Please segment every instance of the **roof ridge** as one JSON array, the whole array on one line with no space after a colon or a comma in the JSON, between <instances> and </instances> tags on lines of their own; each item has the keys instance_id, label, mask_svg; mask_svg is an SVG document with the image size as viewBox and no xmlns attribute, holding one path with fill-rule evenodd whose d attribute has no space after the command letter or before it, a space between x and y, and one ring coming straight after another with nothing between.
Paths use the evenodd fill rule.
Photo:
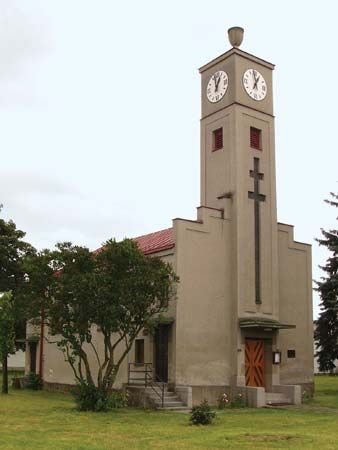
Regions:
<instances>
[{"instance_id":1,"label":"roof ridge","mask_svg":"<svg viewBox=\"0 0 338 450\"><path fill-rule=\"evenodd\" d=\"M161 232L168 231L172 229L173 229L173 227L170 227L163 229L153 232L147 233L143 235L132 237L127 239L129 239L133 240L148 236L152 234L160 233Z\"/></svg>"}]
</instances>

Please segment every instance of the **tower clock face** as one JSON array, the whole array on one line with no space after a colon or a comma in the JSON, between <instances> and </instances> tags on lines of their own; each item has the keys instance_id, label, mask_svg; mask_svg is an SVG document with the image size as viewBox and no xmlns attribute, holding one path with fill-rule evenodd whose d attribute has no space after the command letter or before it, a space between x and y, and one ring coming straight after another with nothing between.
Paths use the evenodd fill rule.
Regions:
<instances>
[{"instance_id":1,"label":"tower clock face","mask_svg":"<svg viewBox=\"0 0 338 450\"><path fill-rule=\"evenodd\" d=\"M250 97L254 100L259 101L263 100L266 96L267 92L267 86L264 78L260 72L254 69L249 69L244 72L243 77L243 85L245 90Z\"/></svg>"},{"instance_id":2,"label":"tower clock face","mask_svg":"<svg viewBox=\"0 0 338 450\"><path fill-rule=\"evenodd\" d=\"M224 96L227 90L228 86L228 76L226 72L222 71L217 71L211 76L207 86L207 90L206 91L208 100L212 103L216 103L221 100Z\"/></svg>"}]
</instances>

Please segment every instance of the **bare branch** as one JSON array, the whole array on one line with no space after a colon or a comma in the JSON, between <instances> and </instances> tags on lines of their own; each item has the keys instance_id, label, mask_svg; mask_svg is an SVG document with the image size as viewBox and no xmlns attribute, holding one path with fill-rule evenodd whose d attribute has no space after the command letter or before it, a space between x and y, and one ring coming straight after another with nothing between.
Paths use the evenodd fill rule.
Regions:
<instances>
[{"instance_id":1,"label":"bare branch","mask_svg":"<svg viewBox=\"0 0 338 450\"><path fill-rule=\"evenodd\" d=\"M81 378L76 371L75 366L72 360L72 356L71 358L70 353L69 347L67 344L64 348L64 354L68 355L67 356L67 359L65 359L70 365L73 371L75 377L77 381L81 381Z\"/></svg>"}]
</instances>

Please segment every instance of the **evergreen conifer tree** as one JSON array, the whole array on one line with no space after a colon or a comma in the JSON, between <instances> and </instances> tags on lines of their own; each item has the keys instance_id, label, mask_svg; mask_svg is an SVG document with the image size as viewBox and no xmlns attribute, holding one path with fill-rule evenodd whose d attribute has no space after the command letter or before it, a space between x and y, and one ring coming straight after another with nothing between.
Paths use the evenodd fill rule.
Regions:
<instances>
[{"instance_id":1,"label":"evergreen conifer tree","mask_svg":"<svg viewBox=\"0 0 338 450\"><path fill-rule=\"evenodd\" d=\"M338 359L338 229L326 231L322 229L321 232L323 237L317 240L319 244L326 247L330 253L325 265L320 267L325 273L320 281L316 282L318 291L320 295L321 300L320 304L321 312L316 324L315 336L319 366L320 371L327 371L332 372L335 367L334 361ZM338 194L331 193L331 200L324 200L332 206L338 208Z\"/></svg>"}]
</instances>

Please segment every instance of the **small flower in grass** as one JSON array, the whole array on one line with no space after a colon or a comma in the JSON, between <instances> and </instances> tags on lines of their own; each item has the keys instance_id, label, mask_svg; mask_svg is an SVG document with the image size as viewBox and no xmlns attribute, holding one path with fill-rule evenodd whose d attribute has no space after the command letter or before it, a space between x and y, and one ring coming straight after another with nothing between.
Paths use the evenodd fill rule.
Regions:
<instances>
[{"instance_id":1,"label":"small flower in grass","mask_svg":"<svg viewBox=\"0 0 338 450\"><path fill-rule=\"evenodd\" d=\"M224 393L219 397L218 402L219 409L223 409L229 402L228 395L225 393Z\"/></svg>"},{"instance_id":2,"label":"small flower in grass","mask_svg":"<svg viewBox=\"0 0 338 450\"><path fill-rule=\"evenodd\" d=\"M222 397L222 401L227 404L229 402L228 397L226 393L224 393Z\"/></svg>"}]
</instances>

